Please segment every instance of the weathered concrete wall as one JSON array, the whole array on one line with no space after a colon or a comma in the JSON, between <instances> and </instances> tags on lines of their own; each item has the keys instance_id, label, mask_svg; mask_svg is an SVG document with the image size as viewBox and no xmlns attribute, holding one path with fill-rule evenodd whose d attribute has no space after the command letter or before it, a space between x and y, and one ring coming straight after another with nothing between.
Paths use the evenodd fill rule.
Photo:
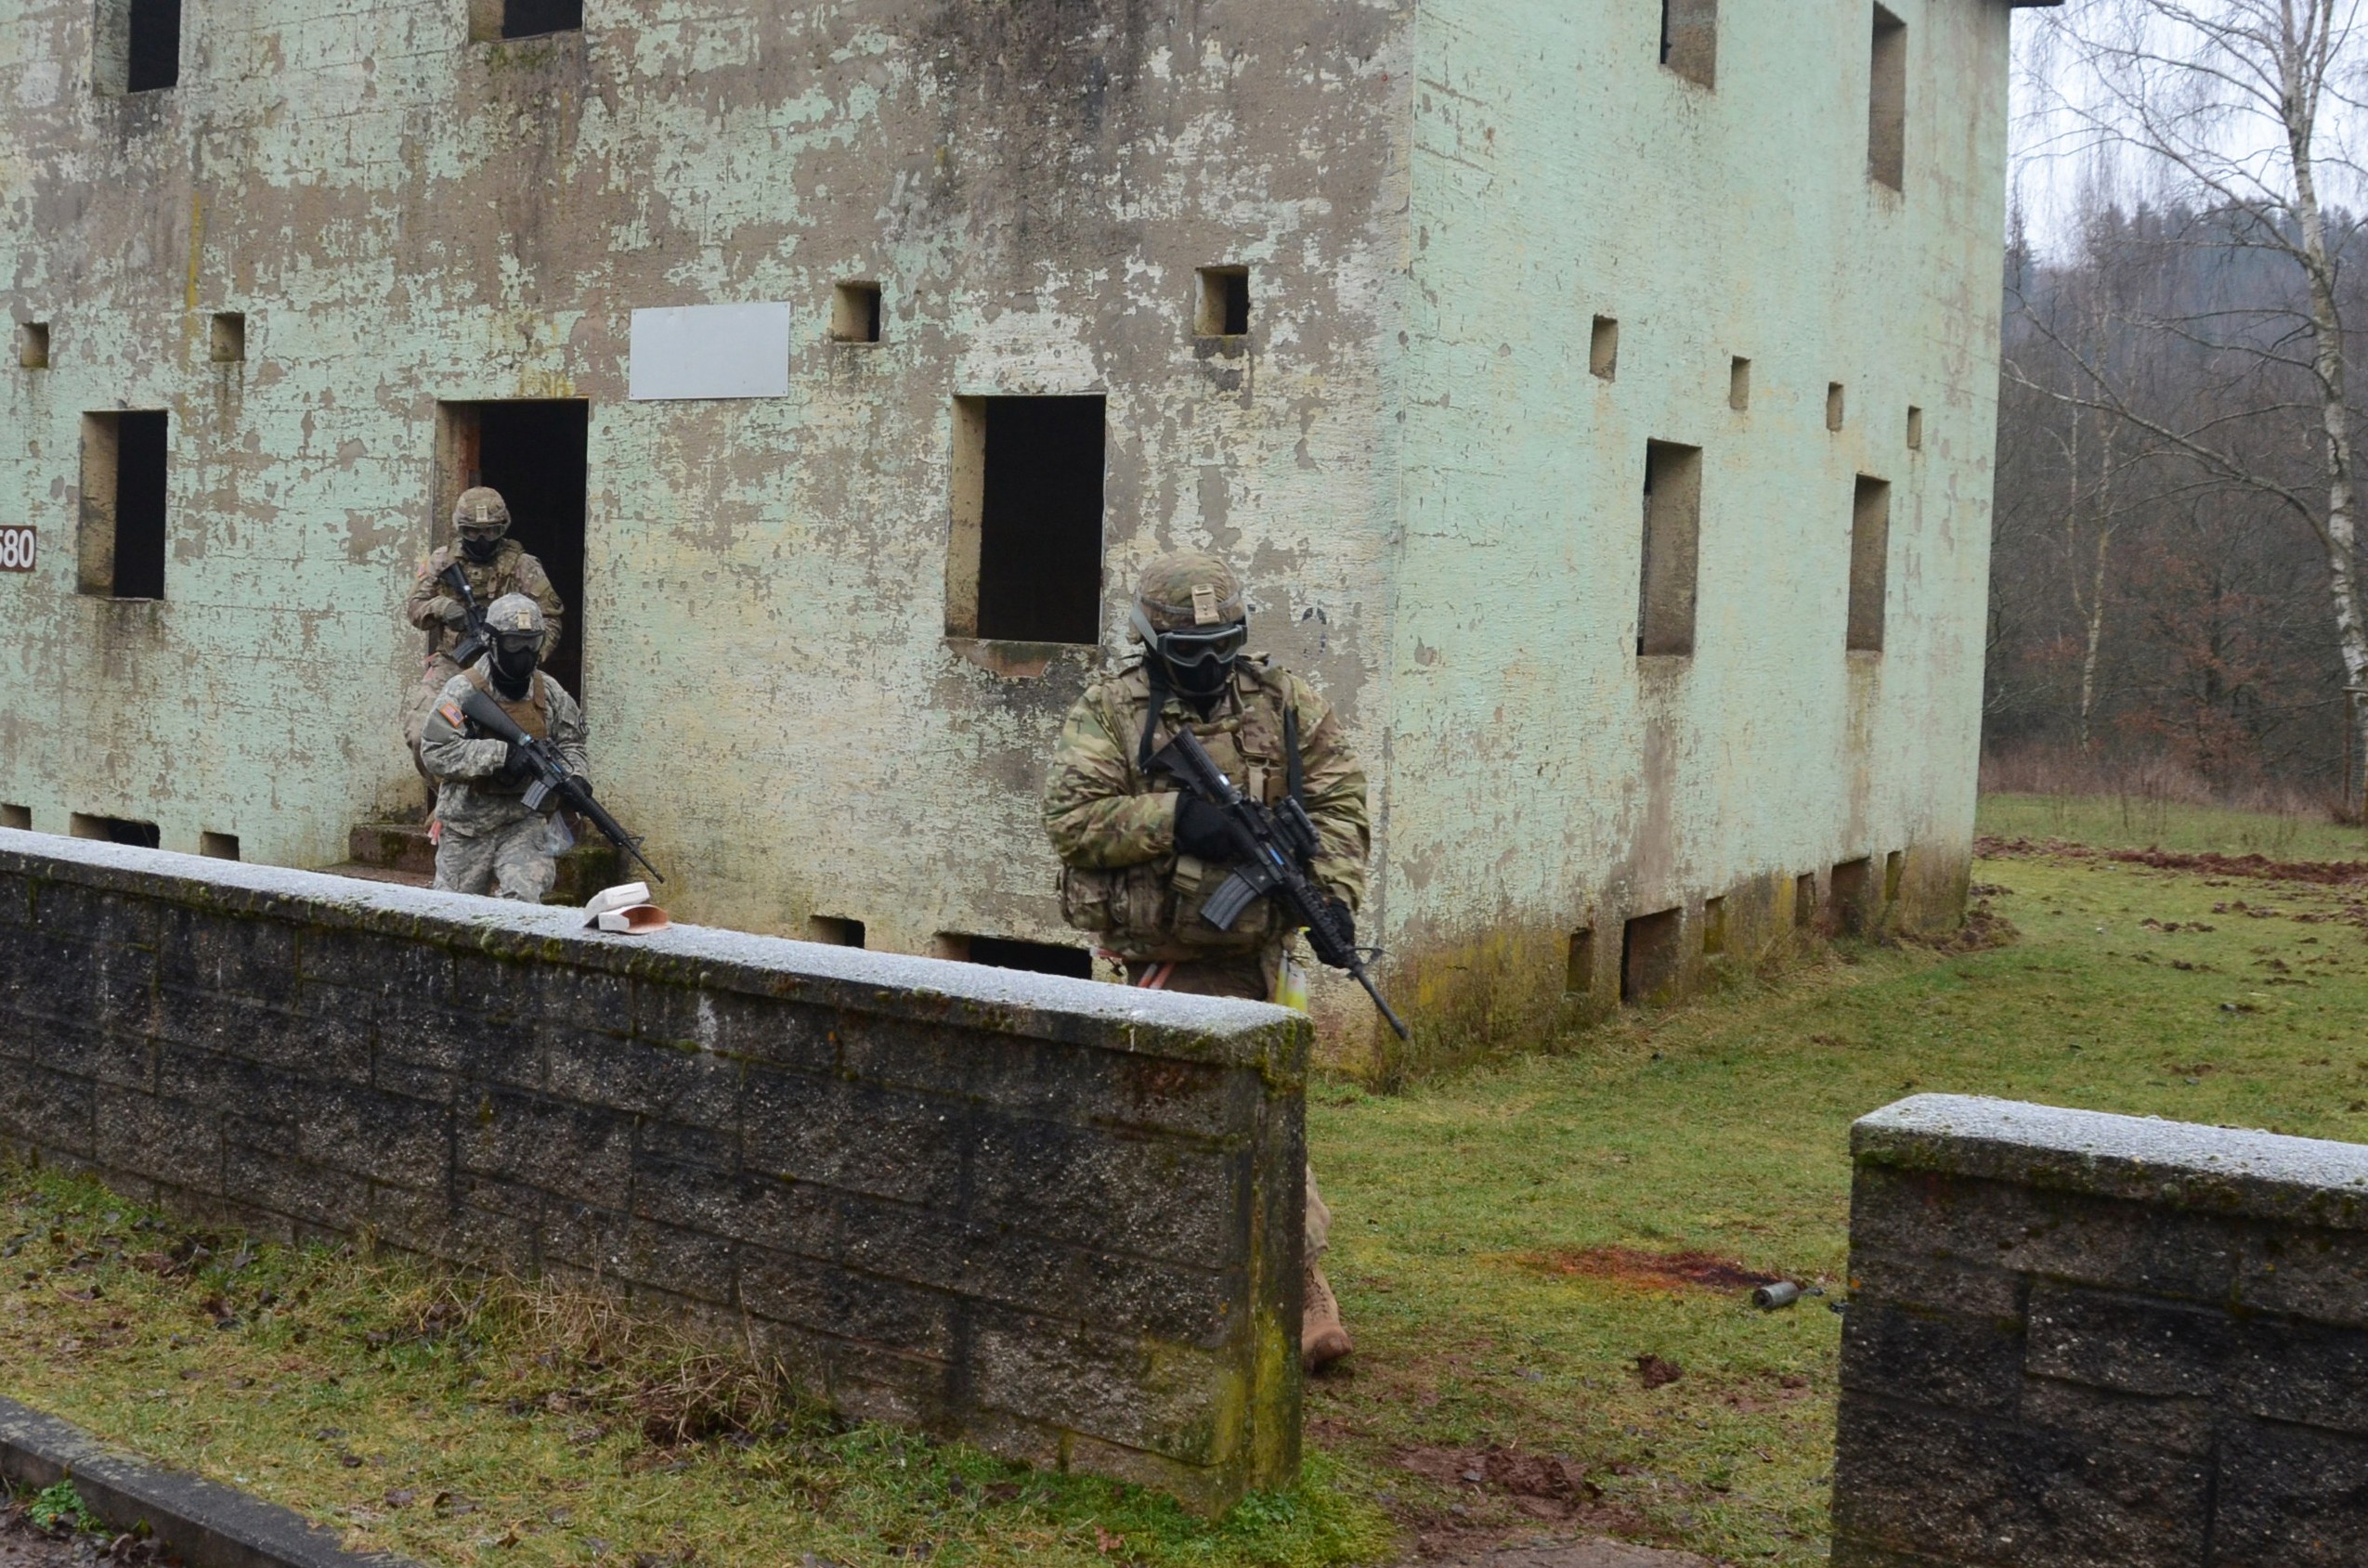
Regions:
<instances>
[{"instance_id":1,"label":"weathered concrete wall","mask_svg":"<svg viewBox=\"0 0 2368 1568\"><path fill-rule=\"evenodd\" d=\"M98 1173L135 1197L285 1238L358 1234L452 1262L598 1279L646 1306L711 1316L758 1339L841 1409L966 1437L1009 1455L1144 1481L1208 1509L1296 1476L1304 1019L1277 1010L687 927L637 940L584 934L578 914L0 830L0 1145Z\"/></svg>"},{"instance_id":2,"label":"weathered concrete wall","mask_svg":"<svg viewBox=\"0 0 2368 1568\"><path fill-rule=\"evenodd\" d=\"M800 931L813 914L862 920L874 946L921 952L940 932L1064 940L1034 800L1060 714L1093 669L1125 652L1124 588L1146 555L1177 545L1222 550L1257 584L1254 641L1321 683L1373 766L1379 876L1364 920L1418 1012L1482 1011L1518 1028L1562 1003L1570 932L1593 926L1599 994L1615 991L1622 921L1675 907L1696 959L1721 895L1737 952L1784 932L1798 876L1904 851L1893 920L1953 920L1970 845L1995 367L2008 7L2001 0L1899 0L1911 39L1905 193L1867 179L1868 7L1859 0L1724 6L1713 87L1656 64L1656 11L1486 1L833 0L787 9L706 0L590 8L584 32L518 44L469 43L461 0L399 0L344 13L259 0L191 9L175 89L96 97L85 0L0 0L7 310L52 326L53 369L0 371L0 473L45 531L42 572L0 578L0 797L56 830L72 810L157 820L169 848L234 832L250 859L326 864L355 818L415 790L388 724L417 645L392 610L436 528L437 401L569 395L592 406L585 641L596 782L672 871L684 914L750 930ZM956 396L1070 391L1111 399L1100 645L976 647L944 635ZM175 511L166 601L124 605L72 591L79 414L124 405L172 410ZM795 311L789 395L711 404L625 401L633 307L772 300ZM1638 493L1647 439L1704 448L1699 614L1692 657L1637 659ZM1842 651L1851 486L1860 473L1893 484L1886 649ZM1193 267L1252 267L1251 334L1222 348L1192 333ZM881 280L884 343L827 341L831 285ZM206 362L214 310L246 313L248 361ZM1589 373L1594 316L1620 320L1617 377ZM1751 407L1726 407L1731 356L1753 360ZM1334 987L1320 1008L1370 1027L1360 997ZM1827 383L1846 386L1844 428L1825 429Z\"/></svg>"},{"instance_id":3,"label":"weathered concrete wall","mask_svg":"<svg viewBox=\"0 0 2368 1568\"><path fill-rule=\"evenodd\" d=\"M1713 86L1658 65L1658 7L1542 6L1515 0L1425 0L1417 19L1403 554L1393 603L1389 825L1381 883L1392 940L1422 1001L1481 992L1500 1011L1559 996L1569 933L1593 927L1597 996L1615 990L1628 917L1682 908L1689 952L1699 955L1706 896L1727 898L1730 951L1746 954L1789 929L1793 878L1906 850L1890 920L1954 925L1971 845L1989 527L2010 8L1997 0L1919 0L1888 6L1908 22L1910 87L1904 192L1868 177L1869 6L1859 0L1721 5ZM1638 655L1642 489L1648 440L1701 448L1698 605L1691 656ZM1885 646L1880 654L1844 651L1854 486L1861 473L1893 483ZM1593 373L1594 318L1618 321L1615 375ZM1749 408L1730 407L1732 359L1750 360ZM1826 426L1830 382L1845 385L1843 428ZM1924 410L1920 450L1906 445L1909 406Z\"/></svg>"},{"instance_id":4,"label":"weathered concrete wall","mask_svg":"<svg viewBox=\"0 0 2368 1568\"><path fill-rule=\"evenodd\" d=\"M2207 1563L2294 1568L2368 1560L2368 1147L1954 1096L1923 1095L1883 1109L1855 1126L1851 1274L1834 1498L1835 1568L2204 1568Z\"/></svg>"},{"instance_id":5,"label":"weathered concrete wall","mask_svg":"<svg viewBox=\"0 0 2368 1568\"><path fill-rule=\"evenodd\" d=\"M59 832L70 810L159 821L168 849L231 831L252 860L327 864L356 818L414 790L389 726L419 643L395 608L432 535L436 401L579 395L592 408L585 639L595 782L676 876L681 912L742 928L795 932L814 913L863 920L875 945L922 952L941 930L1066 940L1035 803L1043 755L1100 649L964 650L944 638L952 401L959 394L1104 391L1109 396L1105 650L1123 644L1123 590L1138 561L1169 546L1216 545L1261 582L1260 643L1306 668L1372 733L1396 434L1378 343L1397 336L1395 235L1403 220L1404 0L988 5L975 0L842 0L787 7L713 0L589 6L584 32L510 45L468 42L462 0L330 7L254 0L189 9L179 86L127 98L93 96L87 0L5 0L0 8L7 311L53 325L53 369L0 369L0 474L44 532L39 575L0 578L0 796ZM166 602L124 606L74 593L78 415L122 405L173 411L174 521ZM796 333L789 396L728 404L625 402L629 316L635 306L787 300ZM1252 331L1243 353L1204 356L1193 337L1194 267L1233 262L1254 269ZM884 342L828 342L831 286L851 278L882 282ZM249 361L206 362L207 314L246 312Z\"/></svg>"}]
</instances>

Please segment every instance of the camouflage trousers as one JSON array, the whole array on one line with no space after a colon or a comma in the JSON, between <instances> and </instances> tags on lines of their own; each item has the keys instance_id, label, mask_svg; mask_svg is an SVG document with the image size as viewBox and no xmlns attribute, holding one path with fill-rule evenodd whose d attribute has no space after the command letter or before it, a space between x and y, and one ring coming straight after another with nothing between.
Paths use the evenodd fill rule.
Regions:
<instances>
[{"instance_id":1,"label":"camouflage trousers","mask_svg":"<svg viewBox=\"0 0 2368 1568\"><path fill-rule=\"evenodd\" d=\"M1130 984L1141 985L1159 969L1167 970L1159 988L1185 994L1217 996L1264 1001L1272 999L1282 958L1280 947L1257 952L1167 965L1130 960L1125 965ZM1310 1165L1304 1170L1305 1208L1304 1216L1306 1259L1311 1267L1326 1250L1333 1215L1321 1196Z\"/></svg>"},{"instance_id":2,"label":"camouflage trousers","mask_svg":"<svg viewBox=\"0 0 2368 1568\"><path fill-rule=\"evenodd\" d=\"M538 813L481 834L463 836L446 827L438 846L434 886L436 889L485 895L538 903L555 887L558 864L549 847L550 823Z\"/></svg>"}]
</instances>

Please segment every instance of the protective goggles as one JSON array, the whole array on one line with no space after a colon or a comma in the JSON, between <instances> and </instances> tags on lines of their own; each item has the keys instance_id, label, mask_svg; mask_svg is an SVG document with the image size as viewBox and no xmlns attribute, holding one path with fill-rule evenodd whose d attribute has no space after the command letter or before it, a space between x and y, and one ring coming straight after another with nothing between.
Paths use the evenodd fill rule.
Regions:
<instances>
[{"instance_id":1,"label":"protective goggles","mask_svg":"<svg viewBox=\"0 0 2368 1568\"><path fill-rule=\"evenodd\" d=\"M506 531L508 525L506 521L469 521L460 524L459 532L463 538L480 540L499 538Z\"/></svg>"},{"instance_id":2,"label":"protective goggles","mask_svg":"<svg viewBox=\"0 0 2368 1568\"><path fill-rule=\"evenodd\" d=\"M1160 657L1175 668L1231 662L1246 643L1247 625L1238 622L1227 626L1169 631L1157 634L1151 643Z\"/></svg>"},{"instance_id":3,"label":"protective goggles","mask_svg":"<svg viewBox=\"0 0 2368 1568\"><path fill-rule=\"evenodd\" d=\"M498 633L495 639L496 645L503 652L514 654L538 652L543 640L543 634L540 632L514 632Z\"/></svg>"}]
</instances>

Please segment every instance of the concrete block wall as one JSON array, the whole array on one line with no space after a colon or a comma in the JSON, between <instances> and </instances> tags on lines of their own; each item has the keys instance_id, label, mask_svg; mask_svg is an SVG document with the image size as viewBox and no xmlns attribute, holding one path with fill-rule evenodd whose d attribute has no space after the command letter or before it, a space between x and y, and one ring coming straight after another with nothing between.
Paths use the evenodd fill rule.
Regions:
<instances>
[{"instance_id":1,"label":"concrete block wall","mask_svg":"<svg viewBox=\"0 0 2368 1568\"><path fill-rule=\"evenodd\" d=\"M1855 1126L1851 1274L1834 1497L1835 1568L2313 1568L2368 1562L2368 1147L1948 1095L1919 1095L1877 1112Z\"/></svg>"},{"instance_id":2,"label":"concrete block wall","mask_svg":"<svg viewBox=\"0 0 2368 1568\"><path fill-rule=\"evenodd\" d=\"M0 1147L95 1173L132 1197L287 1239L360 1235L454 1263L594 1278L642 1303L744 1326L841 1410L970 1439L1005 1454L1151 1483L1206 1510L1296 1477L1305 1020L1283 1010L690 927L633 940L584 933L578 914L0 829Z\"/></svg>"}]
</instances>

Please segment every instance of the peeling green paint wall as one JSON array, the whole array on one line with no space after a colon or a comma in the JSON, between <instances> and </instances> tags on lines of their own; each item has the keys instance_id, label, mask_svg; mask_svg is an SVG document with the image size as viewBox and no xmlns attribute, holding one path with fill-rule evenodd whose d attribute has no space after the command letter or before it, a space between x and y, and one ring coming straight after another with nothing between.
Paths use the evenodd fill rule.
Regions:
<instances>
[{"instance_id":1,"label":"peeling green paint wall","mask_svg":"<svg viewBox=\"0 0 2368 1568\"><path fill-rule=\"evenodd\" d=\"M1125 584L1150 553L1200 544L1233 554L1257 587L1255 641L1325 686L1373 765L1382 875L1369 921L1413 984L1445 972L1557 1000L1568 930L1858 854L1908 849L1920 918L1951 909L1970 832L1995 357L2007 12L1997 0L1902 0L1914 45L1906 194L1879 193L1865 177L1867 6L1853 0L1724 0L1715 90L1658 67L1653 9L1464 0L844 0L785 9L716 0L588 6L585 32L514 44L469 43L464 0L403 0L330 14L276 0L192 7L174 90L96 97L85 0L0 0L0 186L10 314L52 324L52 369L0 372L0 518L41 526L42 570L0 578L0 797L60 832L71 810L156 820L168 849L234 832L253 860L332 862L351 822L417 797L392 725L419 643L395 611L437 526L437 401L577 395L592 406L584 639L596 783L667 867L679 914L794 934L813 914L862 919L874 945L920 952L947 930L1063 940L1034 800L1044 750L1091 667L1124 652ZM982 650L943 635L955 396L1073 391L1110 397L1103 647ZM120 407L171 410L173 522L165 602L120 604L73 591L80 415ZM749 403L626 402L627 324L634 307L771 300L794 307L790 395ZM1704 447L1700 643L1685 667L1636 667L1637 488L1647 438ZM1878 658L1841 653L1850 489L1859 472L1894 483L1889 649ZM1254 270L1248 353L1214 355L1191 337L1193 268L1220 262ZM827 341L832 284L883 283L884 343ZM245 313L248 361L207 363L208 314ZM1619 379L1587 374L1594 314L1621 320ZM1725 408L1732 354L1755 360L1752 410ZM1827 381L1849 384L1848 428L1823 428ZM1924 451L1903 449L1906 405L1928 409Z\"/></svg>"},{"instance_id":2,"label":"peeling green paint wall","mask_svg":"<svg viewBox=\"0 0 2368 1568\"><path fill-rule=\"evenodd\" d=\"M1731 949L1745 952L1790 927L1789 908L1754 889L1858 857L1907 851L1895 919L1954 923L1971 833L1987 558L2010 12L1995 0L1892 4L1909 25L1910 86L1905 193L1878 187L1867 174L1872 9L1866 0L1723 0L1714 87L1660 67L1655 7L1556 7L1501 0L1425 0L1418 18L1401 566L1397 570L1383 893L1404 978L1434 1008L1471 992L1558 1003L1568 933L1594 926L1595 995L1616 994L1624 920L1683 907L1690 955L1699 955L1702 898L1738 892ZM1636 648L1646 447L1657 439L1702 448L1698 626L1692 656L1639 657ZM1844 652L1853 496L1860 473L1893 482L1885 648L1879 654ZM1617 376L1590 373L1594 317L1619 321ZM1751 360L1749 410L1729 408L1731 360ZM1846 386L1845 427L1827 429L1827 389ZM1924 409L1921 450L1906 447L1909 406Z\"/></svg>"}]
</instances>

